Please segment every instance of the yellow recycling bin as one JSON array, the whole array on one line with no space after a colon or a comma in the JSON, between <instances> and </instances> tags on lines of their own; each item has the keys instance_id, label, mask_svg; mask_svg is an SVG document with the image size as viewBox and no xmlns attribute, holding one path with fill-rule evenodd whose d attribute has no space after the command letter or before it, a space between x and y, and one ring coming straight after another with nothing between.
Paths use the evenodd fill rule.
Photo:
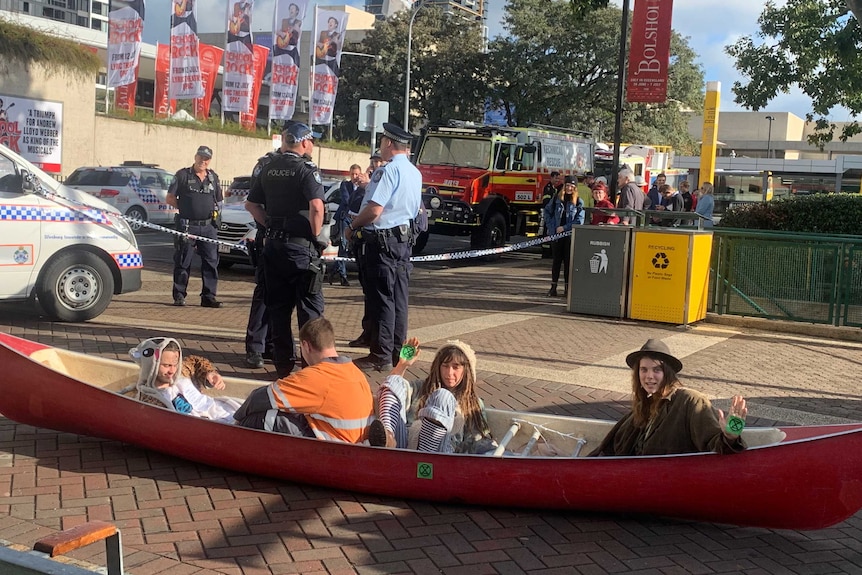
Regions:
<instances>
[{"instance_id":1,"label":"yellow recycling bin","mask_svg":"<svg viewBox=\"0 0 862 575\"><path fill-rule=\"evenodd\" d=\"M677 324L686 324L706 318L710 261L712 245L712 233L707 231L677 229L659 230L652 229L634 229L627 318Z\"/></svg>"}]
</instances>

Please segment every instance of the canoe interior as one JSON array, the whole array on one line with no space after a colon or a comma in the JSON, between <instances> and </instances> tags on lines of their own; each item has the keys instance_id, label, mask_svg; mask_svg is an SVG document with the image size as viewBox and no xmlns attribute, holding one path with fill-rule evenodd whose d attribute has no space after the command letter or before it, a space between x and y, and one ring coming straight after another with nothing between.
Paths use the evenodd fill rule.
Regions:
<instances>
[{"instance_id":1,"label":"canoe interior","mask_svg":"<svg viewBox=\"0 0 862 575\"><path fill-rule=\"evenodd\" d=\"M516 423L520 424L506 447L508 453L521 454L533 436L537 435L529 454L536 455L545 443L551 444L558 456L584 456L597 446L615 422L582 418L492 409L487 409L487 417L494 437L500 442ZM139 369L135 363L95 357L56 348L45 348L31 353L31 359L53 370L71 377L86 384L114 392L133 386L137 380ZM755 447L781 442L785 437L785 432L775 428L748 428L743 433L749 447ZM226 388L213 393L229 397L244 398L254 389L266 383L262 381L225 377Z\"/></svg>"}]
</instances>

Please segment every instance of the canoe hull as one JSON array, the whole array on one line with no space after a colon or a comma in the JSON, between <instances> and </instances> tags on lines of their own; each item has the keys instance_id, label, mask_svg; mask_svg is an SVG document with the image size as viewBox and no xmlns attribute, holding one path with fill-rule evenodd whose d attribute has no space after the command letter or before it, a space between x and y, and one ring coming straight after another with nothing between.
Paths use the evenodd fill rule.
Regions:
<instances>
[{"instance_id":1,"label":"canoe hull","mask_svg":"<svg viewBox=\"0 0 862 575\"><path fill-rule=\"evenodd\" d=\"M213 466L307 484L392 497L491 506L652 514L687 519L777 528L816 529L833 525L856 513L862 506L862 425L816 426L795 429L797 439L732 455L700 454L652 457L604 458L494 458L481 456L432 454L329 442L246 429L195 418L151 406L63 375L27 357L45 346L0 333L0 362L5 368L0 380L0 413L18 423L115 440Z\"/></svg>"}]
</instances>

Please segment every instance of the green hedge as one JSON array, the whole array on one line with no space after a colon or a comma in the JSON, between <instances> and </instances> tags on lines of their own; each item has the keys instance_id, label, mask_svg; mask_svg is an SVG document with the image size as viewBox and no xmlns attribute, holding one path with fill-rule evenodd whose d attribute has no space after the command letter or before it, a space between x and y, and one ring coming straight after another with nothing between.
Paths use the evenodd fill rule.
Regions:
<instances>
[{"instance_id":1,"label":"green hedge","mask_svg":"<svg viewBox=\"0 0 862 575\"><path fill-rule=\"evenodd\" d=\"M862 235L862 195L842 193L843 194L820 194L782 198L768 202L744 204L729 208L721 219L718 226L732 228L771 230L788 232L854 235Z\"/></svg>"},{"instance_id":2,"label":"green hedge","mask_svg":"<svg viewBox=\"0 0 862 575\"><path fill-rule=\"evenodd\" d=\"M0 53L7 67L17 64L27 66L33 63L38 63L53 71L74 71L94 77L102 65L100 58L86 47L73 40L59 38L42 33L29 27L2 20L0 20Z\"/></svg>"}]
</instances>

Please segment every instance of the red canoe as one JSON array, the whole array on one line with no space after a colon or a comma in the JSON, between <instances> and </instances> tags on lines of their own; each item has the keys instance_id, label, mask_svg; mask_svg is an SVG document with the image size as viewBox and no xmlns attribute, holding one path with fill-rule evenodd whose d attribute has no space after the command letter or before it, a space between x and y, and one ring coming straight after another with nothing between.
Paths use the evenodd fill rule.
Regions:
<instances>
[{"instance_id":1,"label":"red canoe","mask_svg":"<svg viewBox=\"0 0 862 575\"><path fill-rule=\"evenodd\" d=\"M651 514L679 518L775 528L814 529L832 526L862 509L862 424L791 427L778 429L746 429L748 444L761 444L737 455L700 454L614 458L552 457L507 455L501 457L433 454L320 441L237 427L179 414L116 393L136 380L136 364L87 356L0 333L0 361L5 373L0 380L0 414L23 424L120 441L213 466L291 481L393 497L476 505ZM586 439L585 453L602 438L612 422L520 412L487 410L496 437L503 437L513 421L523 424L507 447L520 454L534 429L561 451L572 454L577 450L576 438ZM226 395L242 397L261 382L228 378Z\"/></svg>"}]
</instances>

